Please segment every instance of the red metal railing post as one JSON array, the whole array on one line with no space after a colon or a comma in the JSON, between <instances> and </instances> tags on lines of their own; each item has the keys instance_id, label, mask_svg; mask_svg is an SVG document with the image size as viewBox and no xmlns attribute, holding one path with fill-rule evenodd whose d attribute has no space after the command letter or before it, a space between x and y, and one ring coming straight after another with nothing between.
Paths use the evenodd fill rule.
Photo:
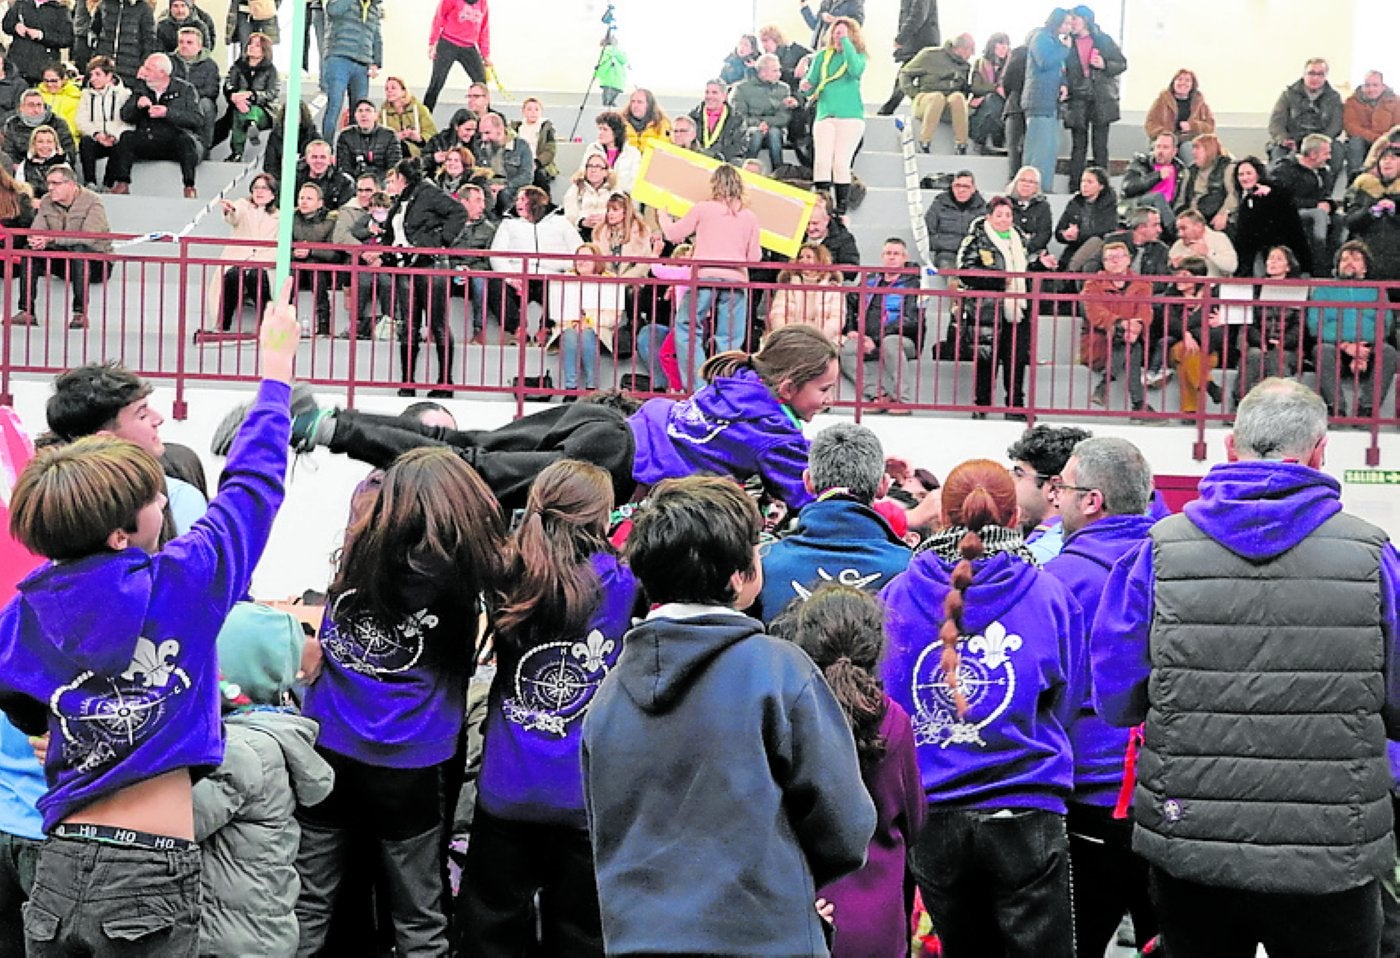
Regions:
<instances>
[{"instance_id":1,"label":"red metal railing post","mask_svg":"<svg viewBox=\"0 0 1400 958\"><path fill-rule=\"evenodd\" d=\"M187 366L187 355L189 331L188 322L189 259L187 238L182 237L178 239L178 286L179 294L176 298L177 318L176 364L175 375L175 397L171 407L172 417L177 420L185 420L188 416L188 404L185 394L188 371Z\"/></svg>"}]
</instances>

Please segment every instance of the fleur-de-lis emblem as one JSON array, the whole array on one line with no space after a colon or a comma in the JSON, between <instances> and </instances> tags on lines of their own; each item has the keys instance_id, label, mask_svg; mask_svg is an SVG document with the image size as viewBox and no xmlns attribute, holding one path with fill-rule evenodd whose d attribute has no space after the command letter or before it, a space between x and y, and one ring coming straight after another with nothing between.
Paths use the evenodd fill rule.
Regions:
<instances>
[{"instance_id":1,"label":"fleur-de-lis emblem","mask_svg":"<svg viewBox=\"0 0 1400 958\"><path fill-rule=\"evenodd\" d=\"M606 638L601 632L596 629L589 633L583 642L574 643L570 651L572 655L582 661L585 669L590 672L597 671L601 666L605 658L615 647L615 642Z\"/></svg>"},{"instance_id":2,"label":"fleur-de-lis emblem","mask_svg":"<svg viewBox=\"0 0 1400 958\"><path fill-rule=\"evenodd\" d=\"M983 634L972 637L967 643L966 648L970 653L979 654L984 665L989 669L998 669L1007 662L1008 653L1021 650L1023 640L1019 635L1008 633L1001 623L994 621L985 630Z\"/></svg>"}]
</instances>

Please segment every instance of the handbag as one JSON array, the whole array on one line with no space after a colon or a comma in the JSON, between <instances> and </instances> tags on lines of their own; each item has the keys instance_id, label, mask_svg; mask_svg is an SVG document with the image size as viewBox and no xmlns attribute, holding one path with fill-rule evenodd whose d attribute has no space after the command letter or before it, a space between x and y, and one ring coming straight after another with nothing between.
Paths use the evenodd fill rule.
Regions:
<instances>
[{"instance_id":1,"label":"handbag","mask_svg":"<svg viewBox=\"0 0 1400 958\"><path fill-rule=\"evenodd\" d=\"M276 20L277 16L277 9L275 0L249 0L248 6L250 19L260 21Z\"/></svg>"},{"instance_id":2,"label":"handbag","mask_svg":"<svg viewBox=\"0 0 1400 958\"><path fill-rule=\"evenodd\" d=\"M983 362L991 360L996 339L998 318L995 311L979 320L979 301L969 300L964 303L959 323L959 351L963 357L972 357ZM999 308L1000 300L991 300L993 304Z\"/></svg>"}]
</instances>

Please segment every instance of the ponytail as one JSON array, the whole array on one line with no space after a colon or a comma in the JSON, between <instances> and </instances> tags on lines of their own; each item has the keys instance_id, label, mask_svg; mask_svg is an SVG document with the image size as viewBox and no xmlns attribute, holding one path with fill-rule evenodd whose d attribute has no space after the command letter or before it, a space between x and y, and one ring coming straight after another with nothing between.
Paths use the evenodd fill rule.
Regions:
<instances>
[{"instance_id":1,"label":"ponytail","mask_svg":"<svg viewBox=\"0 0 1400 958\"><path fill-rule=\"evenodd\" d=\"M720 353L712 357L702 366L701 377L712 383L716 378L734 376L741 368L753 369L770 389L776 392L780 384L788 380L796 390L826 374L839 355L839 347L814 327L802 323L779 328L763 338L758 351L752 354L737 350Z\"/></svg>"},{"instance_id":2,"label":"ponytail","mask_svg":"<svg viewBox=\"0 0 1400 958\"><path fill-rule=\"evenodd\" d=\"M822 672L851 726L859 759L863 768L871 764L884 754L886 743L880 732L886 710L886 703L882 687L872 675L853 663L849 657L843 655L827 666Z\"/></svg>"},{"instance_id":3,"label":"ponytail","mask_svg":"<svg viewBox=\"0 0 1400 958\"><path fill-rule=\"evenodd\" d=\"M939 632L939 638L943 646L940 662L946 684L954 700L958 716L963 717L968 710L968 702L959 682L958 672L960 657L956 646L964 631L963 615L965 607L965 594L972 581L973 575L972 562L985 554L985 546L980 536L975 532L967 532L959 542L958 547L961 558L954 568L951 578L951 588L945 599L944 606L945 617Z\"/></svg>"}]
</instances>

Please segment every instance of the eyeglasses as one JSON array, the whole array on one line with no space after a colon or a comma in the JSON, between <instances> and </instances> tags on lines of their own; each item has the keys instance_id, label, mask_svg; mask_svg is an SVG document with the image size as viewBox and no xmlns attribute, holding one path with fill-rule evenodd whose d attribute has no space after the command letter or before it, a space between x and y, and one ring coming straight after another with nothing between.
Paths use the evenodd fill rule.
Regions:
<instances>
[{"instance_id":1,"label":"eyeglasses","mask_svg":"<svg viewBox=\"0 0 1400 958\"><path fill-rule=\"evenodd\" d=\"M1067 484L1059 477L1054 477L1051 481L1051 490L1057 494L1066 491L1071 491L1083 493L1095 492L1100 491L1095 487L1087 487Z\"/></svg>"},{"instance_id":2,"label":"eyeglasses","mask_svg":"<svg viewBox=\"0 0 1400 958\"><path fill-rule=\"evenodd\" d=\"M375 187L357 187L356 190L357 193L371 193L375 192Z\"/></svg>"},{"instance_id":3,"label":"eyeglasses","mask_svg":"<svg viewBox=\"0 0 1400 958\"><path fill-rule=\"evenodd\" d=\"M1328 74L1327 71L1309 70L1306 71L1306 75L1312 77L1321 77L1325 78Z\"/></svg>"},{"instance_id":4,"label":"eyeglasses","mask_svg":"<svg viewBox=\"0 0 1400 958\"><path fill-rule=\"evenodd\" d=\"M1036 479L1038 483L1042 484L1048 481L1053 481L1058 477L1055 477L1027 470L1019 465L1013 465L1011 472L1016 479L1032 478Z\"/></svg>"},{"instance_id":5,"label":"eyeglasses","mask_svg":"<svg viewBox=\"0 0 1400 958\"><path fill-rule=\"evenodd\" d=\"M57 84L62 82L62 78L58 77L52 77L48 78L45 78L41 81L45 84Z\"/></svg>"},{"instance_id":6,"label":"eyeglasses","mask_svg":"<svg viewBox=\"0 0 1400 958\"><path fill-rule=\"evenodd\" d=\"M46 186L51 189L65 184L70 181L63 179L45 179Z\"/></svg>"},{"instance_id":7,"label":"eyeglasses","mask_svg":"<svg viewBox=\"0 0 1400 958\"><path fill-rule=\"evenodd\" d=\"M599 164L593 164L591 163L586 165L586 169L591 170L606 170L609 168L605 165Z\"/></svg>"}]
</instances>

